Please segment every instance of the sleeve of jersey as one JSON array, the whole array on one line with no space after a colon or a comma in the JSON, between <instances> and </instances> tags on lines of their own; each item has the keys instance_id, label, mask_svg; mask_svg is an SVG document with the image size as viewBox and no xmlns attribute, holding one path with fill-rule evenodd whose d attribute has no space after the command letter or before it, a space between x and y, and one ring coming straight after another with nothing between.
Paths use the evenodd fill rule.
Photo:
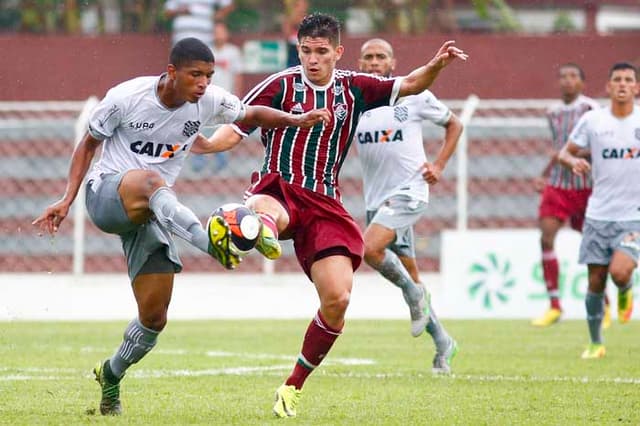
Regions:
<instances>
[{"instance_id":1,"label":"sleeve of jersey","mask_svg":"<svg viewBox=\"0 0 640 426\"><path fill-rule=\"evenodd\" d=\"M95 108L92 112L88 124L88 130L91 136L98 140L103 140L112 136L115 130L120 124L124 115L124 103L116 90L111 89Z\"/></svg>"},{"instance_id":2,"label":"sleeve of jersey","mask_svg":"<svg viewBox=\"0 0 640 426\"><path fill-rule=\"evenodd\" d=\"M352 84L360 93L364 102L364 110L368 110L383 106L387 106L395 104L403 78L387 78L366 74L356 74L352 80Z\"/></svg>"},{"instance_id":3,"label":"sleeve of jersey","mask_svg":"<svg viewBox=\"0 0 640 426\"><path fill-rule=\"evenodd\" d=\"M427 90L416 97L415 101L417 104L419 116L424 120L428 120L438 125L443 126L448 122L451 116L451 112L448 107L438 100L434 94L428 90Z\"/></svg>"},{"instance_id":4,"label":"sleeve of jersey","mask_svg":"<svg viewBox=\"0 0 640 426\"><path fill-rule=\"evenodd\" d=\"M580 118L578 122L573 129L568 140L582 148L588 148L590 144L589 143L589 137L590 133L587 118L592 116L592 112L587 112Z\"/></svg>"},{"instance_id":5,"label":"sleeve of jersey","mask_svg":"<svg viewBox=\"0 0 640 426\"><path fill-rule=\"evenodd\" d=\"M282 94L281 83L281 79L271 76L256 86L243 98L243 102L248 106L262 106L271 107L277 109L281 109ZM232 125L238 133L243 135L247 135L254 131L256 127L237 122Z\"/></svg>"},{"instance_id":6,"label":"sleeve of jersey","mask_svg":"<svg viewBox=\"0 0 640 426\"><path fill-rule=\"evenodd\" d=\"M246 106L240 101L238 97L218 86L210 85L206 93L210 107L209 116L206 120L206 123L214 125L229 124L244 118L246 114Z\"/></svg>"}]
</instances>

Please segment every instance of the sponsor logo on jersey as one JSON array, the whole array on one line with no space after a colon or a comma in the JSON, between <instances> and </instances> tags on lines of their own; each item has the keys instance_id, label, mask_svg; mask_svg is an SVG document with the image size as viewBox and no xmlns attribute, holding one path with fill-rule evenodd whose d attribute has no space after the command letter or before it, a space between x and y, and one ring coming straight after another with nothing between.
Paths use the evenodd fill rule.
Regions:
<instances>
[{"instance_id":1,"label":"sponsor logo on jersey","mask_svg":"<svg viewBox=\"0 0 640 426\"><path fill-rule=\"evenodd\" d=\"M401 129L396 130L390 129L388 130L384 130L368 131L358 132L357 136L359 144L380 143L386 143L390 142L403 141L403 133Z\"/></svg>"},{"instance_id":2,"label":"sponsor logo on jersey","mask_svg":"<svg viewBox=\"0 0 640 426\"><path fill-rule=\"evenodd\" d=\"M640 158L640 148L634 147L628 147L626 148L606 148L602 150L602 159L633 159Z\"/></svg>"},{"instance_id":3,"label":"sponsor logo on jersey","mask_svg":"<svg viewBox=\"0 0 640 426\"><path fill-rule=\"evenodd\" d=\"M291 113L296 114L300 114L304 113L304 109L300 103L296 103L293 107L292 106Z\"/></svg>"},{"instance_id":4,"label":"sponsor logo on jersey","mask_svg":"<svg viewBox=\"0 0 640 426\"><path fill-rule=\"evenodd\" d=\"M200 121L188 121L184 124L184 128L182 134L186 137L190 137L198 132L200 125ZM222 105L224 106L224 102Z\"/></svg>"},{"instance_id":5,"label":"sponsor logo on jersey","mask_svg":"<svg viewBox=\"0 0 640 426\"><path fill-rule=\"evenodd\" d=\"M397 106L395 107L394 108L394 119L399 122L403 122L407 120L408 118L408 107L404 106Z\"/></svg>"},{"instance_id":6,"label":"sponsor logo on jersey","mask_svg":"<svg viewBox=\"0 0 640 426\"><path fill-rule=\"evenodd\" d=\"M333 106L334 113L339 120L343 120L346 118L347 112L347 106L343 103L338 103Z\"/></svg>"},{"instance_id":7,"label":"sponsor logo on jersey","mask_svg":"<svg viewBox=\"0 0 640 426\"><path fill-rule=\"evenodd\" d=\"M176 153L181 150L185 150L188 144L181 145L179 144L172 145L168 144L159 144L149 141L138 140L130 144L131 151L139 155L144 155L152 157L173 158Z\"/></svg>"},{"instance_id":8,"label":"sponsor logo on jersey","mask_svg":"<svg viewBox=\"0 0 640 426\"><path fill-rule=\"evenodd\" d=\"M298 92L304 92L306 89L306 87L304 83L299 82L295 82L293 85L294 90Z\"/></svg>"},{"instance_id":9,"label":"sponsor logo on jersey","mask_svg":"<svg viewBox=\"0 0 640 426\"><path fill-rule=\"evenodd\" d=\"M141 131L148 130L152 130L155 125L155 123L141 122L130 122L129 124L129 128L133 130L143 130Z\"/></svg>"},{"instance_id":10,"label":"sponsor logo on jersey","mask_svg":"<svg viewBox=\"0 0 640 426\"><path fill-rule=\"evenodd\" d=\"M344 88L342 84L338 83L336 83L333 89L334 93L335 96L339 96L344 92Z\"/></svg>"}]
</instances>

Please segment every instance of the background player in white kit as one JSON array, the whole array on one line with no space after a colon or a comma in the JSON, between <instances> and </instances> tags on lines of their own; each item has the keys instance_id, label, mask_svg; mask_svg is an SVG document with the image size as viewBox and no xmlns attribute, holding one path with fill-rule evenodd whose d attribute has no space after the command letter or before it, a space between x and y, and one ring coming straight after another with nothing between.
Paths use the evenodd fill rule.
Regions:
<instances>
[{"instance_id":1,"label":"background player in white kit","mask_svg":"<svg viewBox=\"0 0 640 426\"><path fill-rule=\"evenodd\" d=\"M580 262L588 264L589 286L585 302L591 343L582 354L583 359L603 358L606 352L601 333L601 326L604 313L604 292L608 274L618 288L618 319L623 323L630 321L633 305L632 278L640 253L640 150L640 108L634 102L639 90L636 67L628 63L617 63L612 66L606 88L611 102L610 106L589 112L582 116L559 155L559 161L577 174L585 174L592 170L593 190L588 202L580 252ZM585 159L577 156L582 148L591 152L591 164Z\"/></svg>"},{"instance_id":2,"label":"background player in white kit","mask_svg":"<svg viewBox=\"0 0 640 426\"><path fill-rule=\"evenodd\" d=\"M428 291L420 282L415 255L413 227L426 210L428 201L428 184L437 184L448 160L454 151L463 128L458 118L427 89L420 94L402 98L393 106L379 107L364 113L357 128L355 142L363 172L363 181L367 214L367 227L364 233L365 261L395 285L402 289L403 296L410 308L411 322L411 334L416 338L426 329L435 343L436 351L432 367L434 373L450 373L450 364L457 351L457 344L440 323L430 305L430 297ZM359 61L360 70L364 72L389 77L395 68L392 45L381 39L371 39L363 44ZM425 119L445 128L444 144L434 163L427 162L423 143L422 124Z\"/></svg>"},{"instance_id":3,"label":"background player in white kit","mask_svg":"<svg viewBox=\"0 0 640 426\"><path fill-rule=\"evenodd\" d=\"M566 143L571 132L581 116L588 111L601 108L596 101L582 94L585 78L583 70L575 63L567 63L560 66L558 72L558 83L561 93L561 99L547 110L546 114L551 134L550 159L540 177L534 180L535 187L541 194L538 217L539 221L542 271L550 305L543 315L533 320L532 325L539 327L547 327L558 322L562 314L559 285L560 266L554 248L556 235L566 221L576 231L581 232L588 199L591 194L592 182L590 175L576 175L557 162L557 154ZM607 302L605 313L605 323L610 326L610 316Z\"/></svg>"},{"instance_id":4,"label":"background player in white kit","mask_svg":"<svg viewBox=\"0 0 640 426\"><path fill-rule=\"evenodd\" d=\"M302 126L309 127L330 116L327 110L316 110L297 116L266 107L245 106L237 97L218 87L209 84L214 70L214 58L210 49L196 38L187 38L178 42L171 51L167 72L160 76L140 77L121 83L110 90L91 114L88 131L73 153L65 195L33 222L53 235L67 214L98 148L102 144L102 155L87 176L86 197L87 210L92 220L102 231L120 236L128 266L128 271L138 308L138 316L126 328L122 344L111 358L99 363L93 371L102 390L100 410L103 415L118 415L122 411L119 395L119 384L126 370L154 347L158 335L166 325L168 307L172 293L174 274L182 269L172 234L216 258L228 268L235 266L239 259L228 252L228 227L223 221L211 220L206 231L192 211L178 201L172 187L190 150L203 153L196 138L203 124L240 122L269 127Z\"/></svg>"}]
</instances>

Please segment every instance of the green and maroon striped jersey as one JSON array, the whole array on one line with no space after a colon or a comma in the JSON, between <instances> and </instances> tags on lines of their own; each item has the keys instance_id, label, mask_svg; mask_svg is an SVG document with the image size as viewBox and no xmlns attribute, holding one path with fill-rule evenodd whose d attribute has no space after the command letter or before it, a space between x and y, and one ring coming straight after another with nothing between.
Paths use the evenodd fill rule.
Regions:
<instances>
[{"instance_id":1,"label":"green and maroon striped jersey","mask_svg":"<svg viewBox=\"0 0 640 426\"><path fill-rule=\"evenodd\" d=\"M394 104L399 90L401 79L385 78L344 70L335 70L332 79L327 85L320 87L310 82L303 73L301 66L296 66L270 76L251 90L244 98L245 104L269 106L289 113L300 114L318 108L327 108L331 111L333 120L330 124L320 123L309 129L291 127L275 129L263 129L261 134L262 142L265 147L265 158L260 174L279 173L285 181L339 200L338 175L347 154L362 112L381 106ZM244 133L250 133L253 129L246 126L238 126Z\"/></svg>"},{"instance_id":2,"label":"green and maroon striped jersey","mask_svg":"<svg viewBox=\"0 0 640 426\"><path fill-rule=\"evenodd\" d=\"M556 152L560 151L567 141L572 130L582 115L588 111L601 108L594 99L580 94L574 101L568 104L560 102L549 108L547 112L547 116L552 136L552 147ZM557 188L569 190L588 189L592 188L592 182L591 175L575 175L571 170L566 168L556 161L551 168L548 182L552 186Z\"/></svg>"}]
</instances>

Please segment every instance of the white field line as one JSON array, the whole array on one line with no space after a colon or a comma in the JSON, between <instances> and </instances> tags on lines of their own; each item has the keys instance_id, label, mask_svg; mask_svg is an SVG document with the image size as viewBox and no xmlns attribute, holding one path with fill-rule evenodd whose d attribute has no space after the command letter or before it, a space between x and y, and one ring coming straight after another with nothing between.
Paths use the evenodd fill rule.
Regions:
<instances>
[{"instance_id":1,"label":"white field line","mask_svg":"<svg viewBox=\"0 0 640 426\"><path fill-rule=\"evenodd\" d=\"M630 377L601 377L539 376L476 375L454 374L448 376L423 373L414 374L400 373L361 373L355 372L343 373L327 371L321 368L316 374L328 377L384 380L402 378L423 378L427 379L475 382L483 382L542 383L565 383L590 385L603 384L640 385L640 378ZM261 366L246 366L195 370L186 369L172 370L133 370L127 376L133 379L161 378L168 377L198 377L232 375L251 376L280 376L282 371L288 371L291 367L290 363L285 365ZM0 368L0 381L59 380L76 380L80 377L90 377L85 370L45 368L5 368Z\"/></svg>"},{"instance_id":2,"label":"white field line","mask_svg":"<svg viewBox=\"0 0 640 426\"><path fill-rule=\"evenodd\" d=\"M155 355L203 355L216 358L233 358L288 361L295 362L298 356L261 353L233 352L216 350L198 351L189 351L182 349L154 349L152 353ZM372 365L376 363L375 360L363 358L337 358L333 357L323 362L323 365ZM108 353L108 349L92 347L82 347L80 352L87 353Z\"/></svg>"}]
</instances>

